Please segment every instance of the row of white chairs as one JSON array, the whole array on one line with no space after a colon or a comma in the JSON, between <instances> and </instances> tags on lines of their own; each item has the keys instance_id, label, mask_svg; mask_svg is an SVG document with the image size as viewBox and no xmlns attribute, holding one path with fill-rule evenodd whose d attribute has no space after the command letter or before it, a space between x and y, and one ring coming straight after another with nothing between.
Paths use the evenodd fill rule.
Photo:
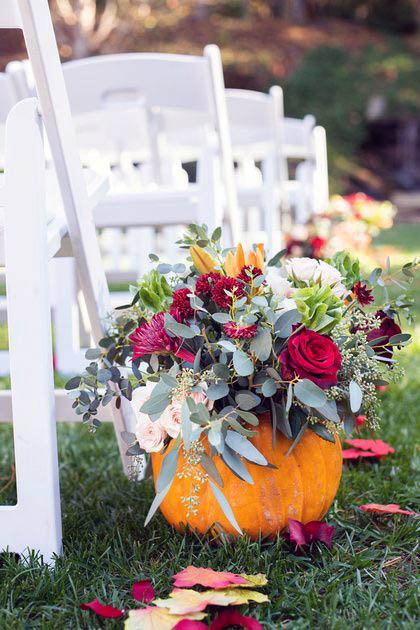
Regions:
<instances>
[{"instance_id":1,"label":"row of white chairs","mask_svg":"<svg viewBox=\"0 0 420 630\"><path fill-rule=\"evenodd\" d=\"M111 169L111 191L95 211L95 222L101 233L101 246L109 279L132 279L147 267L149 251L160 250L172 259L177 255L174 244L181 225L195 220L207 223L211 229L228 218L233 240L245 237L262 240L268 235L268 246L280 235L280 210L294 212L297 222L304 222L312 213L322 210L328 201L328 181L325 131L316 125L312 115L301 120L284 118L282 89L276 86L267 94L243 90L224 90L222 66L218 47L207 46L202 57L142 53L101 56L67 63L62 66L82 160L93 169ZM66 374L79 370L83 362L83 339L73 261L56 263L58 275L55 315L56 360L58 368ZM35 93L35 88L30 63L12 62L1 79L6 103ZM196 162L196 182L190 183L183 164ZM0 374L8 371L7 352L0 354ZM290 175L290 160L299 161L294 179ZM160 226L160 242L156 241L156 226Z\"/></svg>"}]
</instances>

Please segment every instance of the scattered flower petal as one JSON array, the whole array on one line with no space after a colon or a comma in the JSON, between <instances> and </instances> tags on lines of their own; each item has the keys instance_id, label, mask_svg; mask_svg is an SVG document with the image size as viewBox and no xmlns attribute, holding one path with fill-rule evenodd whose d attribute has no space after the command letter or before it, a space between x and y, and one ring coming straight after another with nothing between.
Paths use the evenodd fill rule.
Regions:
<instances>
[{"instance_id":1,"label":"scattered flower petal","mask_svg":"<svg viewBox=\"0 0 420 630\"><path fill-rule=\"evenodd\" d=\"M332 539L335 527L327 524L327 523L319 521L312 521L304 525L301 522L294 519L288 519L289 531L289 537L290 541L295 543L299 547L304 546L317 541L324 543L330 549L332 545Z\"/></svg>"},{"instance_id":2,"label":"scattered flower petal","mask_svg":"<svg viewBox=\"0 0 420 630\"><path fill-rule=\"evenodd\" d=\"M359 506L359 509L365 512L368 512L382 514L398 514L413 515L417 515L417 513L412 511L401 509L398 504L386 504L386 505L371 503L373 504L366 504Z\"/></svg>"},{"instance_id":3,"label":"scattered flower petal","mask_svg":"<svg viewBox=\"0 0 420 630\"><path fill-rule=\"evenodd\" d=\"M359 457L372 457L381 458L395 452L395 449L388 444L381 440L365 439L355 438L357 439L351 439L345 440L345 443L351 445L354 449L348 449L343 451L343 459L353 459Z\"/></svg>"},{"instance_id":4,"label":"scattered flower petal","mask_svg":"<svg viewBox=\"0 0 420 630\"><path fill-rule=\"evenodd\" d=\"M80 610L91 610L97 615L104 618L120 618L124 615L124 611L116 608L110 605L103 604L97 599L96 599L88 603L84 603L80 604Z\"/></svg>"},{"instance_id":5,"label":"scattered flower petal","mask_svg":"<svg viewBox=\"0 0 420 630\"><path fill-rule=\"evenodd\" d=\"M140 602L147 603L153 601L156 595L155 591L152 586L150 580L141 580L133 584L132 590L132 594L134 599Z\"/></svg>"},{"instance_id":6,"label":"scattered flower petal","mask_svg":"<svg viewBox=\"0 0 420 630\"><path fill-rule=\"evenodd\" d=\"M196 585L200 585L205 587L218 589L227 587L234 584L247 586L248 576L243 576L229 572L217 572L210 568L200 568L192 566L191 565L173 576L175 587L191 587Z\"/></svg>"},{"instance_id":7,"label":"scattered flower petal","mask_svg":"<svg viewBox=\"0 0 420 630\"><path fill-rule=\"evenodd\" d=\"M263 626L256 620L251 617L241 615L237 610L230 609L222 611L212 623L209 630L223 630L227 628L231 628L233 626L240 626L248 630L262 630Z\"/></svg>"},{"instance_id":8,"label":"scattered flower petal","mask_svg":"<svg viewBox=\"0 0 420 630\"><path fill-rule=\"evenodd\" d=\"M241 587L250 587L248 586L257 587L261 587L267 585L268 582L266 574L259 573L251 575L245 574L240 574L241 577L245 579L247 583L238 585ZM234 585L231 585L230 588L234 588Z\"/></svg>"},{"instance_id":9,"label":"scattered flower petal","mask_svg":"<svg viewBox=\"0 0 420 630\"><path fill-rule=\"evenodd\" d=\"M228 589L210 590L202 592L198 592L191 589L183 589L175 588L167 599L158 599L153 602L158 606L169 609L172 614L181 615L205 610L206 607L210 605L224 606L245 604L251 601L259 603L267 602L268 599L266 595L253 590L232 588Z\"/></svg>"},{"instance_id":10,"label":"scattered flower petal","mask_svg":"<svg viewBox=\"0 0 420 630\"><path fill-rule=\"evenodd\" d=\"M183 615L174 615L168 609L152 606L147 607L130 611L124 626L125 630L171 630L179 625L179 623L185 619L194 620L202 620L206 615L200 612Z\"/></svg>"}]
</instances>

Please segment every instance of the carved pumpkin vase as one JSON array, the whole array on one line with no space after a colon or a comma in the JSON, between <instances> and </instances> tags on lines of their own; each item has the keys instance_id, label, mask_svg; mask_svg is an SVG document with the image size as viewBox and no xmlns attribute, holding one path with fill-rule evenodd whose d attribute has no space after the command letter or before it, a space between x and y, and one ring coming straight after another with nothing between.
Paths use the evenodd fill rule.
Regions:
<instances>
[{"instance_id":1,"label":"carved pumpkin vase","mask_svg":"<svg viewBox=\"0 0 420 630\"><path fill-rule=\"evenodd\" d=\"M273 537L287 526L289 517L305 523L322 519L333 502L339 486L342 468L342 454L340 441L337 436L335 443L326 441L307 429L300 441L290 454L286 455L292 442L277 432L275 447L272 446L272 432L269 414L262 414L257 434L250 440L275 468L256 465L243 460L254 482L252 485L240 479L226 467L219 457L213 457L213 461L225 484L221 489L229 504L242 531L254 539L260 536ZM214 523L219 523L227 534L239 535L225 516L214 496L209 483L197 484L198 511L187 516L187 507L181 498L192 496L192 478L179 474L188 469L185 454L181 448L178 463L177 472L168 493L160 506L161 511L168 522L180 531L187 526L204 535ZM162 464L163 456L157 453L152 455L153 476L156 481ZM198 465L197 470L204 472ZM208 453L208 444L204 444Z\"/></svg>"}]
</instances>

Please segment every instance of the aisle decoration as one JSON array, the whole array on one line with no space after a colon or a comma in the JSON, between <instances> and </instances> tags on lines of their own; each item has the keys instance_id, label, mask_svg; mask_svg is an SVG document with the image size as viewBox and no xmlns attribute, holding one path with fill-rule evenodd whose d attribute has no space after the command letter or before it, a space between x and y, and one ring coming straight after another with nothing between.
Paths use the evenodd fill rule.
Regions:
<instances>
[{"instance_id":1,"label":"aisle decoration","mask_svg":"<svg viewBox=\"0 0 420 630\"><path fill-rule=\"evenodd\" d=\"M156 493L146 524L159 507L169 522L179 528L187 526L204 533L214 526L230 534L246 532L252 537L272 536L286 527L289 517L306 523L322 519L334 498L340 481L342 458L338 432L343 428L350 435L360 414L366 415L366 426L375 430L379 423L379 402L376 387L399 379L403 373L397 362L397 351L408 343L411 335L401 332L401 315L410 318L410 300L407 289L418 263L405 264L401 278L377 267L368 278L363 278L358 261L345 252L337 252L327 262L305 257L285 259L282 251L266 262L263 245L257 245L246 253L242 245L223 251L219 227L210 236L205 226L191 225L179 244L189 255L187 264L166 264L151 255L156 267L139 281L130 304L123 306L99 348L88 350L86 372L67 383L75 411L94 432L99 425L97 409L123 397L131 401L137 418L136 432L124 434L129 454L140 466L144 455L151 456ZM388 291L390 285L404 288L396 298Z\"/></svg>"},{"instance_id":2,"label":"aisle decoration","mask_svg":"<svg viewBox=\"0 0 420 630\"><path fill-rule=\"evenodd\" d=\"M291 256L305 256L317 258L325 258L337 251L345 249L363 255L370 253L371 249L372 239L382 231L392 227L396 211L395 206L389 201L378 201L363 193L359 192L354 194L344 196L336 195L331 197L329 206L325 211L315 216L308 224L295 226L292 232L286 237L287 253Z\"/></svg>"}]
</instances>

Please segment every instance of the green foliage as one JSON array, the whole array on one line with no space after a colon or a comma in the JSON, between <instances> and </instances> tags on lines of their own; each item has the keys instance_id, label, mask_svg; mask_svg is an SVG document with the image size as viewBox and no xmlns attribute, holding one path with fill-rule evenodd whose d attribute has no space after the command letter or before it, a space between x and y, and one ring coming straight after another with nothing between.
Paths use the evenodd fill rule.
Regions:
<instances>
[{"instance_id":1,"label":"green foliage","mask_svg":"<svg viewBox=\"0 0 420 630\"><path fill-rule=\"evenodd\" d=\"M315 284L314 286L298 289L294 295L297 308L302 317L301 322L305 327L316 331L320 333L327 333L332 330L341 319L343 304L342 300L336 296L330 286L322 286Z\"/></svg>"},{"instance_id":2,"label":"green foliage","mask_svg":"<svg viewBox=\"0 0 420 630\"><path fill-rule=\"evenodd\" d=\"M345 251L335 252L332 258L326 259L327 262L338 270L344 279L344 283L347 289L351 289L360 279L361 275L359 259L354 259Z\"/></svg>"},{"instance_id":3,"label":"green foliage","mask_svg":"<svg viewBox=\"0 0 420 630\"><path fill-rule=\"evenodd\" d=\"M306 54L300 67L285 84L285 107L287 115L301 117L310 112L316 116L317 123L325 127L327 132L331 177L337 190L341 189L337 178L348 174L353 169L352 160L366 138L367 126L366 112L370 97L378 95L385 99L386 114L402 117L416 113L420 107L420 91L416 88L420 71L420 60L399 40L390 38L383 47L368 46L357 52L351 54L341 47L321 46L311 50Z\"/></svg>"},{"instance_id":4,"label":"green foliage","mask_svg":"<svg viewBox=\"0 0 420 630\"><path fill-rule=\"evenodd\" d=\"M142 277L138 284L139 300L140 305L147 311L154 313L160 312L166 310L170 305L172 297L172 291L165 277L156 270L154 269Z\"/></svg>"}]
</instances>

